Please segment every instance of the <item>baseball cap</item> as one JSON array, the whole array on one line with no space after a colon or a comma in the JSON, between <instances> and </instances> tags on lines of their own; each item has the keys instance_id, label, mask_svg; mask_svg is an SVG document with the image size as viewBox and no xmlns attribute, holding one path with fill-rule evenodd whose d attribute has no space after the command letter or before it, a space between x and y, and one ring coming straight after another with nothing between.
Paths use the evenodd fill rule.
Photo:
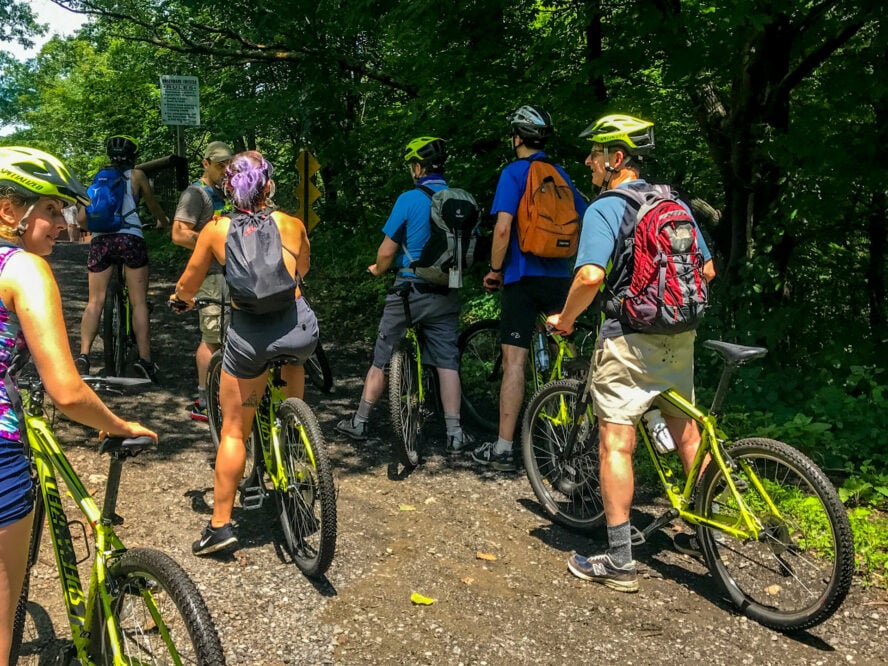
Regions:
<instances>
[{"instance_id":1,"label":"baseball cap","mask_svg":"<svg viewBox=\"0 0 888 666\"><path fill-rule=\"evenodd\" d=\"M221 162L229 160L233 157L233 153L228 145L221 141L212 141L207 147L204 153L204 159L214 162Z\"/></svg>"}]
</instances>

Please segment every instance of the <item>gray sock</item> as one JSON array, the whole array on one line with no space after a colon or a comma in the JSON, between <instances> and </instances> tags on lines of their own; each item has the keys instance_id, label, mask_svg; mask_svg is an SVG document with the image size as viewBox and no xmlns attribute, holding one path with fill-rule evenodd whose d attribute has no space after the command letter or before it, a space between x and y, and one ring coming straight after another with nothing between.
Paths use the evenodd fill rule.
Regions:
<instances>
[{"instance_id":1,"label":"gray sock","mask_svg":"<svg viewBox=\"0 0 888 666\"><path fill-rule=\"evenodd\" d=\"M460 419L460 415L451 415L445 413L444 417L446 430L446 434L450 436L458 434L461 432Z\"/></svg>"},{"instance_id":2,"label":"gray sock","mask_svg":"<svg viewBox=\"0 0 888 666\"><path fill-rule=\"evenodd\" d=\"M353 417L353 422L358 423L365 423L369 421L370 414L375 404L362 399L361 399L357 410Z\"/></svg>"},{"instance_id":3,"label":"gray sock","mask_svg":"<svg viewBox=\"0 0 888 666\"><path fill-rule=\"evenodd\" d=\"M508 440L506 440L500 437L499 436L494 446L494 451L496 454L500 454L512 451L513 441Z\"/></svg>"},{"instance_id":4,"label":"gray sock","mask_svg":"<svg viewBox=\"0 0 888 666\"><path fill-rule=\"evenodd\" d=\"M620 567L624 566L632 561L631 542L631 534L630 521L614 526L607 525L607 533L609 546L607 552L614 564Z\"/></svg>"},{"instance_id":5,"label":"gray sock","mask_svg":"<svg viewBox=\"0 0 888 666\"><path fill-rule=\"evenodd\" d=\"M205 407L207 404L207 393L205 387L198 387L198 405L201 407Z\"/></svg>"}]
</instances>

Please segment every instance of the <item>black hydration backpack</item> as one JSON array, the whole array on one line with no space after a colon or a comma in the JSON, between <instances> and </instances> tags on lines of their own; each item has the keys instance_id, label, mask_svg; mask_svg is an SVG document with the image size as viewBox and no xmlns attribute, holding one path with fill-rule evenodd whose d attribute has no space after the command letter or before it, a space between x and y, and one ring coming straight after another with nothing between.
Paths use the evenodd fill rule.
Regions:
<instances>
[{"instance_id":1,"label":"black hydration backpack","mask_svg":"<svg viewBox=\"0 0 888 666\"><path fill-rule=\"evenodd\" d=\"M242 311L254 314L264 314L285 309L293 305L295 298L294 292L299 282L289 273L283 260L283 248L279 230L273 218L271 208L256 212L237 211L232 214L226 241L225 277L233 304Z\"/></svg>"},{"instance_id":2,"label":"black hydration backpack","mask_svg":"<svg viewBox=\"0 0 888 666\"><path fill-rule=\"evenodd\" d=\"M410 262L409 267L417 276L435 285L457 288L462 286L462 271L471 267L475 260L478 229L479 210L475 199L467 191L456 188L447 188L436 192L425 186L417 187L431 199L430 218L430 237L419 257L415 259L406 253Z\"/></svg>"}]
</instances>

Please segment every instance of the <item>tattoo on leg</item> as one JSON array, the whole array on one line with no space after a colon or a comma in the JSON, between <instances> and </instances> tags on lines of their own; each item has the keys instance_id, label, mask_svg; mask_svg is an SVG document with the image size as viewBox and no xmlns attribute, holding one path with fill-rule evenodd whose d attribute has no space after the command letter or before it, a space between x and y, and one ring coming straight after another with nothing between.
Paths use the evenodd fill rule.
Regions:
<instances>
[{"instance_id":1,"label":"tattoo on leg","mask_svg":"<svg viewBox=\"0 0 888 666\"><path fill-rule=\"evenodd\" d=\"M250 394L250 395L242 404L243 407L252 407L254 408L258 407L260 401L259 397L255 391Z\"/></svg>"}]
</instances>

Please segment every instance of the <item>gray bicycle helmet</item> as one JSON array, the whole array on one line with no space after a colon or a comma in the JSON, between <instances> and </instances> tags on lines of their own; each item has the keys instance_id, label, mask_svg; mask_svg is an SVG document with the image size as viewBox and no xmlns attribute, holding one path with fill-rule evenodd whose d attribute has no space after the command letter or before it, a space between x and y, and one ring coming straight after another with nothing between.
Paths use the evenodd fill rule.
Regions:
<instances>
[{"instance_id":1,"label":"gray bicycle helmet","mask_svg":"<svg viewBox=\"0 0 888 666\"><path fill-rule=\"evenodd\" d=\"M533 105L523 105L509 115L508 121L513 132L529 143L534 142L543 142L553 135L554 130L551 115L539 106Z\"/></svg>"}]
</instances>

